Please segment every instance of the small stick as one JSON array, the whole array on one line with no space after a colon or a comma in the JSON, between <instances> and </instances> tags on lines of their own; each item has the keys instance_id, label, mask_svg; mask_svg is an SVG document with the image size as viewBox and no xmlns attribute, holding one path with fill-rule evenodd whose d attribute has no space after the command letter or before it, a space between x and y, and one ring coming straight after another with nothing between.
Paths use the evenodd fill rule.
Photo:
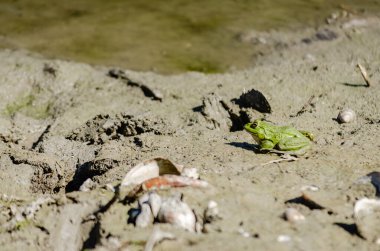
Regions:
<instances>
[{"instance_id":1,"label":"small stick","mask_svg":"<svg viewBox=\"0 0 380 251\"><path fill-rule=\"evenodd\" d=\"M294 161L298 160L298 158L288 155L285 155L281 156L281 159L278 159L270 161L266 163L261 164L261 166L264 166L269 164L278 163L284 161Z\"/></svg>"},{"instance_id":2,"label":"small stick","mask_svg":"<svg viewBox=\"0 0 380 251\"><path fill-rule=\"evenodd\" d=\"M313 101L315 97L315 95L312 95L307 102L308 103L305 103L301 109L295 114L297 115L293 115L290 117L296 117L306 112L307 108L313 104Z\"/></svg>"},{"instance_id":3,"label":"small stick","mask_svg":"<svg viewBox=\"0 0 380 251\"><path fill-rule=\"evenodd\" d=\"M359 69L361 73L361 74L365 81L367 85L367 87L370 87L371 83L370 85L370 81L367 73L364 67L359 63L358 62L357 66Z\"/></svg>"}]
</instances>

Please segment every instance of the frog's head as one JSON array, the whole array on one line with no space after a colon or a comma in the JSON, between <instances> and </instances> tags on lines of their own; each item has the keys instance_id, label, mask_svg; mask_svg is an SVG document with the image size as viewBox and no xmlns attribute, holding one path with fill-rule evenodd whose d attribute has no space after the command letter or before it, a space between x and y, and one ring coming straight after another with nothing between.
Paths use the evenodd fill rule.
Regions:
<instances>
[{"instance_id":1,"label":"frog's head","mask_svg":"<svg viewBox=\"0 0 380 251\"><path fill-rule=\"evenodd\" d=\"M247 123L244 127L244 128L247 132L251 134L255 141L259 143L261 140L265 138L264 122L260 120L256 119L251 123Z\"/></svg>"}]
</instances>

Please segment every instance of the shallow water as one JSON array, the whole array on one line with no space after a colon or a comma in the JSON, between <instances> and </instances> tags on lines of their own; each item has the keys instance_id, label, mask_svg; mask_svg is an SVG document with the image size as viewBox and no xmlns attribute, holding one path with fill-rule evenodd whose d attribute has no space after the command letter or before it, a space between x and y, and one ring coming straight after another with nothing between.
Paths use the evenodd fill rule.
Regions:
<instances>
[{"instance_id":1,"label":"shallow water","mask_svg":"<svg viewBox=\"0 0 380 251\"><path fill-rule=\"evenodd\" d=\"M380 10L380 0L286 0L217 0L199 1L177 0L108 0L74 0L56 1L34 0L1 0L0 5L0 48L24 48L41 53L48 57L70 59L95 64L103 64L144 71L151 70L163 73L174 73L186 71L220 72L235 68L243 68L249 65L253 49L251 45L241 43L236 38L237 34L248 30L293 29L322 22L332 12L343 7L355 11L367 11L374 12Z\"/></svg>"}]
</instances>

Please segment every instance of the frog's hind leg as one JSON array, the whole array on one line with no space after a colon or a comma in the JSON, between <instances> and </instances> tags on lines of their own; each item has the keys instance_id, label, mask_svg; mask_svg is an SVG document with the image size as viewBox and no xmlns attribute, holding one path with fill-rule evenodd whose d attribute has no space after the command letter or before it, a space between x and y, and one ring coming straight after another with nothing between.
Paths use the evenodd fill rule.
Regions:
<instances>
[{"instance_id":1,"label":"frog's hind leg","mask_svg":"<svg viewBox=\"0 0 380 251\"><path fill-rule=\"evenodd\" d=\"M314 141L315 137L313 134L307 131L300 130L299 132L301 133L306 137L312 141Z\"/></svg>"},{"instance_id":2,"label":"frog's hind leg","mask_svg":"<svg viewBox=\"0 0 380 251\"><path fill-rule=\"evenodd\" d=\"M277 145L277 149L278 149L282 151L292 151L305 150L309 148L310 146L310 141L308 138L304 137L287 137L289 138L282 139Z\"/></svg>"}]
</instances>

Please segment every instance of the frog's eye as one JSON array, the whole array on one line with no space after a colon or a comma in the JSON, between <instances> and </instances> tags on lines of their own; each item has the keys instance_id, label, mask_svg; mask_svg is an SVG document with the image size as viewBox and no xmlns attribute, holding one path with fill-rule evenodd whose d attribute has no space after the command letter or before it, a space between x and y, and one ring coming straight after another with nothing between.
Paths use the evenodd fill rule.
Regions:
<instances>
[{"instance_id":1,"label":"frog's eye","mask_svg":"<svg viewBox=\"0 0 380 251\"><path fill-rule=\"evenodd\" d=\"M250 127L253 129L255 129L257 126L257 122L253 122Z\"/></svg>"}]
</instances>

